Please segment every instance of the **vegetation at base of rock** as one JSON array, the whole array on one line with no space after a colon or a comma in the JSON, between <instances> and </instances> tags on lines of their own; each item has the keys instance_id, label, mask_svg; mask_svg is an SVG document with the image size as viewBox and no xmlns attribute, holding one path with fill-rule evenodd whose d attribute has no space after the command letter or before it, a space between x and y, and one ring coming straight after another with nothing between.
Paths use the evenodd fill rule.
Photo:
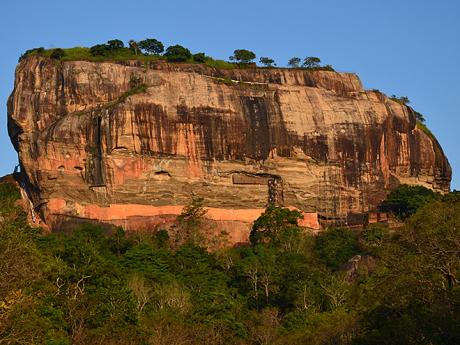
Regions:
<instances>
[{"instance_id":1,"label":"vegetation at base of rock","mask_svg":"<svg viewBox=\"0 0 460 345\"><path fill-rule=\"evenodd\" d=\"M402 185L395 189L394 189L380 205L380 210L386 212L390 212L397 216L399 219L404 220L414 214L418 209L435 200L439 200L441 196L430 189L420 186Z\"/></svg>"},{"instance_id":2,"label":"vegetation at base of rock","mask_svg":"<svg viewBox=\"0 0 460 345\"><path fill-rule=\"evenodd\" d=\"M297 243L299 243L302 231L298 225L298 220L304 217L297 211L292 211L286 208L282 208L271 206L269 206L261 216L254 222L252 230L250 234L250 241L252 245L264 244L268 244L268 243L282 247L288 247L290 248Z\"/></svg>"},{"instance_id":3,"label":"vegetation at base of rock","mask_svg":"<svg viewBox=\"0 0 460 345\"><path fill-rule=\"evenodd\" d=\"M328 267L334 270L338 269L342 265L346 263L351 258L360 253L357 235L352 230L345 228L331 228L320 234L316 238L314 250L322 260L323 263Z\"/></svg>"},{"instance_id":4,"label":"vegetation at base of rock","mask_svg":"<svg viewBox=\"0 0 460 345\"><path fill-rule=\"evenodd\" d=\"M94 225L83 225L71 233L42 234L26 225L26 215L17 203L20 196L15 185L1 183L0 188L0 337L1 343L86 344L100 343L121 344L265 344L458 344L460 337L460 283L460 198L457 191L431 200L406 219L405 225L395 231L378 224L356 233L348 229L330 229L315 237L298 226L299 212L270 206L254 225L251 246L206 251L201 245L198 238L190 231L178 245L164 230L153 233L140 232L128 235L121 228L108 231ZM201 231L204 212L201 199L194 197L179 219L180 229ZM371 256L375 262L373 266L358 260ZM399 194L415 196L405 188ZM424 199L428 193L420 189ZM348 262L356 263L352 269Z\"/></svg>"}]
</instances>

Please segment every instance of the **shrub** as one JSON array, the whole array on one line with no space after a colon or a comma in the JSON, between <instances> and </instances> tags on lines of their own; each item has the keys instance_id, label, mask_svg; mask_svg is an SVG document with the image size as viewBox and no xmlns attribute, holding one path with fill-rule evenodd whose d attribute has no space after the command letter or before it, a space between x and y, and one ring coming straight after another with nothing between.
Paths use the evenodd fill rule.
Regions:
<instances>
[{"instance_id":1,"label":"shrub","mask_svg":"<svg viewBox=\"0 0 460 345\"><path fill-rule=\"evenodd\" d=\"M367 250L372 251L377 248L383 245L384 241L389 238L389 229L387 225L381 224L370 224L367 228L363 230L360 236L359 240L361 245Z\"/></svg>"},{"instance_id":2,"label":"shrub","mask_svg":"<svg viewBox=\"0 0 460 345\"><path fill-rule=\"evenodd\" d=\"M447 194L446 194L442 197L442 201L450 203L456 203L460 202L460 191L454 190L453 191Z\"/></svg>"},{"instance_id":3,"label":"shrub","mask_svg":"<svg viewBox=\"0 0 460 345\"><path fill-rule=\"evenodd\" d=\"M330 71L335 72L335 69L329 64L318 68L319 70Z\"/></svg>"},{"instance_id":4,"label":"shrub","mask_svg":"<svg viewBox=\"0 0 460 345\"><path fill-rule=\"evenodd\" d=\"M191 58L192 56L190 50L180 45L175 45L167 48L165 53L164 55L167 59L168 61L175 62L184 62Z\"/></svg>"},{"instance_id":5,"label":"shrub","mask_svg":"<svg viewBox=\"0 0 460 345\"><path fill-rule=\"evenodd\" d=\"M65 56L65 52L64 50L60 48L57 48L53 50L50 56L51 58L59 60L64 56Z\"/></svg>"},{"instance_id":6,"label":"shrub","mask_svg":"<svg viewBox=\"0 0 460 345\"><path fill-rule=\"evenodd\" d=\"M91 47L90 50L91 55L96 56L107 56L111 51L108 45L106 44L98 44Z\"/></svg>"},{"instance_id":7,"label":"shrub","mask_svg":"<svg viewBox=\"0 0 460 345\"><path fill-rule=\"evenodd\" d=\"M18 61L19 62L23 60L26 57L30 55L40 54L44 52L45 51L44 47L38 47L40 48L35 48L27 50L21 55Z\"/></svg>"},{"instance_id":8,"label":"shrub","mask_svg":"<svg viewBox=\"0 0 460 345\"><path fill-rule=\"evenodd\" d=\"M202 63L206 62L206 58L205 53L197 53L193 55L193 59L195 62Z\"/></svg>"}]
</instances>

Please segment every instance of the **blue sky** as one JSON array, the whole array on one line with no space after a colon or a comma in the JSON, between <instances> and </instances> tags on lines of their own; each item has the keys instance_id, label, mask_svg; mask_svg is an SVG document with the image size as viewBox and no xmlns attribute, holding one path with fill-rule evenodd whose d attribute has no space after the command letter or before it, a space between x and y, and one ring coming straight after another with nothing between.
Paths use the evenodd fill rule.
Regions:
<instances>
[{"instance_id":1,"label":"blue sky","mask_svg":"<svg viewBox=\"0 0 460 345\"><path fill-rule=\"evenodd\" d=\"M17 160L6 131L6 100L13 87L14 70L20 53L32 47L58 47L89 46L115 38L125 40L152 37L160 39L165 45L182 44L195 52L202 51L214 57L226 59L237 48L251 49L259 56L271 56L282 66L292 56L319 56L325 63L333 65L337 70L357 72L366 88L376 88L386 93L409 96L413 108L425 115L429 127L437 137L448 157L454 172L452 188L460 189L460 156L458 152L460 133L460 70L458 66L460 60L460 0L395 0L381 1L377 0L265 1L236 0L232 1L196 1L90 0L57 1L51 0L4 0L0 5L0 40L1 44L0 65L0 175L11 172Z\"/></svg>"}]
</instances>

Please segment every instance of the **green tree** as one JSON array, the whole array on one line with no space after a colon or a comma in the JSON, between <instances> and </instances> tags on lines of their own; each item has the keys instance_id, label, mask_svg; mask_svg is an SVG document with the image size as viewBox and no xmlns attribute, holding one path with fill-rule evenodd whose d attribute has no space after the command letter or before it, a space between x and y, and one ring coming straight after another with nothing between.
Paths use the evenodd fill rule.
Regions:
<instances>
[{"instance_id":1,"label":"green tree","mask_svg":"<svg viewBox=\"0 0 460 345\"><path fill-rule=\"evenodd\" d=\"M91 55L96 56L106 56L110 54L111 52L111 51L108 46L109 45L103 44L98 44L91 47L90 50Z\"/></svg>"},{"instance_id":2,"label":"green tree","mask_svg":"<svg viewBox=\"0 0 460 345\"><path fill-rule=\"evenodd\" d=\"M113 40L111 40L107 41L107 43L108 49L112 50L116 50L124 48L124 44L121 40L115 39Z\"/></svg>"},{"instance_id":3,"label":"green tree","mask_svg":"<svg viewBox=\"0 0 460 345\"><path fill-rule=\"evenodd\" d=\"M447 202L453 203L458 202L460 202L460 191L454 189L453 191L446 194L442 197L442 201Z\"/></svg>"},{"instance_id":4,"label":"green tree","mask_svg":"<svg viewBox=\"0 0 460 345\"><path fill-rule=\"evenodd\" d=\"M276 65L274 60L268 57L261 57L259 60L261 64L262 64L266 67L273 67L275 65L276 67Z\"/></svg>"},{"instance_id":5,"label":"green tree","mask_svg":"<svg viewBox=\"0 0 460 345\"><path fill-rule=\"evenodd\" d=\"M134 52L135 55L138 55L140 53L140 49L137 41L133 40L130 40L129 43L129 49L133 52Z\"/></svg>"},{"instance_id":6,"label":"green tree","mask_svg":"<svg viewBox=\"0 0 460 345\"><path fill-rule=\"evenodd\" d=\"M460 264L460 203L456 201L441 202L435 201L423 207L407 221L406 225L388 242L380 260L384 263L383 268L367 288L371 295L361 297L365 304L365 310L361 324L366 331L357 340L355 344L457 344L460 338L460 330L458 326L460 319L460 288L459 284Z\"/></svg>"},{"instance_id":7,"label":"green tree","mask_svg":"<svg viewBox=\"0 0 460 345\"><path fill-rule=\"evenodd\" d=\"M250 241L252 245L267 243L279 246L284 249L289 250L297 250L302 231L298 225L298 220L304 217L302 215L299 211L294 210L292 211L286 208L282 208L273 206L269 206L265 211L254 223L250 235Z\"/></svg>"},{"instance_id":8,"label":"green tree","mask_svg":"<svg viewBox=\"0 0 460 345\"><path fill-rule=\"evenodd\" d=\"M175 62L184 62L190 59L192 56L191 52L186 48L180 45L175 45L167 48L165 53L164 54L168 61Z\"/></svg>"},{"instance_id":9,"label":"green tree","mask_svg":"<svg viewBox=\"0 0 460 345\"><path fill-rule=\"evenodd\" d=\"M142 40L138 42L138 47L142 50L147 54L152 55L157 55L161 54L164 50L164 46L163 43L155 39L149 38L148 39Z\"/></svg>"},{"instance_id":10,"label":"green tree","mask_svg":"<svg viewBox=\"0 0 460 345\"><path fill-rule=\"evenodd\" d=\"M296 68L300 67L301 59L298 57L295 57L291 58L288 62L288 66L292 68Z\"/></svg>"},{"instance_id":11,"label":"green tree","mask_svg":"<svg viewBox=\"0 0 460 345\"><path fill-rule=\"evenodd\" d=\"M393 190L381 204L378 208L385 212L390 212L397 216L399 219L404 220L416 212L419 208L432 201L441 198L438 194L428 188L421 186L410 186L404 184Z\"/></svg>"},{"instance_id":12,"label":"green tree","mask_svg":"<svg viewBox=\"0 0 460 345\"><path fill-rule=\"evenodd\" d=\"M315 242L315 250L321 260L329 267L333 269L337 269L355 255L359 253L358 240L357 236L352 230L345 228L330 228L318 235Z\"/></svg>"},{"instance_id":13,"label":"green tree","mask_svg":"<svg viewBox=\"0 0 460 345\"><path fill-rule=\"evenodd\" d=\"M390 96L390 99L403 105L408 105L410 102L409 98L405 96L397 96L393 94L393 95Z\"/></svg>"},{"instance_id":14,"label":"green tree","mask_svg":"<svg viewBox=\"0 0 460 345\"><path fill-rule=\"evenodd\" d=\"M188 243L192 243L197 245L202 244L204 240L202 231L204 216L206 215L207 211L203 206L204 199L199 197L193 196L191 202L183 208L181 214L177 217L178 227L178 231L176 235L176 242L180 244Z\"/></svg>"},{"instance_id":15,"label":"green tree","mask_svg":"<svg viewBox=\"0 0 460 345\"><path fill-rule=\"evenodd\" d=\"M419 113L421 112L414 111L415 116L417 121L419 121L421 123L425 123L426 120L425 119L423 115L424 114Z\"/></svg>"},{"instance_id":16,"label":"green tree","mask_svg":"<svg viewBox=\"0 0 460 345\"><path fill-rule=\"evenodd\" d=\"M98 44L91 47L90 50L91 55L96 56L109 56L115 53L116 51L124 48L124 44L121 40L115 39L114 40L110 40L105 44Z\"/></svg>"},{"instance_id":17,"label":"green tree","mask_svg":"<svg viewBox=\"0 0 460 345\"><path fill-rule=\"evenodd\" d=\"M303 62L302 66L306 68L312 69L319 68L320 66L321 60L317 57L306 57Z\"/></svg>"},{"instance_id":18,"label":"green tree","mask_svg":"<svg viewBox=\"0 0 460 345\"><path fill-rule=\"evenodd\" d=\"M235 50L233 55L228 58L232 61L236 61L237 63L246 64L250 63L250 62L256 58L256 54L251 51L244 49L239 49Z\"/></svg>"},{"instance_id":19,"label":"green tree","mask_svg":"<svg viewBox=\"0 0 460 345\"><path fill-rule=\"evenodd\" d=\"M205 53L195 53L197 54L193 54L193 60L196 62L200 63L204 63L206 61L206 57Z\"/></svg>"},{"instance_id":20,"label":"green tree","mask_svg":"<svg viewBox=\"0 0 460 345\"><path fill-rule=\"evenodd\" d=\"M54 59L59 60L64 56L65 56L65 52L64 50L60 48L56 48L55 50L54 48L50 56L50 57Z\"/></svg>"},{"instance_id":21,"label":"green tree","mask_svg":"<svg viewBox=\"0 0 460 345\"><path fill-rule=\"evenodd\" d=\"M38 48L34 48L27 50L22 54L18 60L18 62L22 61L24 58L30 55L35 54L40 54L44 52L45 51L44 47L40 47Z\"/></svg>"}]
</instances>

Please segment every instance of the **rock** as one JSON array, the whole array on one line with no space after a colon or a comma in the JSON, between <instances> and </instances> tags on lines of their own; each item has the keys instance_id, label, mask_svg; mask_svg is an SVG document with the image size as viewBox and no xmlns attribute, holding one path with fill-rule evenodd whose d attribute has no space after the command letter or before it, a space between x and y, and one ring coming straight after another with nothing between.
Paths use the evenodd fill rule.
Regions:
<instances>
[{"instance_id":1,"label":"rock","mask_svg":"<svg viewBox=\"0 0 460 345\"><path fill-rule=\"evenodd\" d=\"M355 74L334 72L281 69L231 69L221 70L198 64L145 63L140 61L106 62L70 61L62 62L30 55L17 66L14 90L8 101L8 124L11 140L19 155L25 189L43 221L54 229L71 220L91 219L123 226L128 229L151 228L169 222L164 219L180 213L182 206L189 203L191 195L201 196L216 221L225 223L231 233L235 228L235 241L247 240L249 225L269 203L297 208L307 214L310 227L318 227L315 214L341 217L350 212L365 212L380 203L389 191L401 183L418 184L442 192L450 190L451 168L436 139L417 127L413 110L389 99L379 91L365 91Z\"/></svg>"},{"instance_id":2,"label":"rock","mask_svg":"<svg viewBox=\"0 0 460 345\"><path fill-rule=\"evenodd\" d=\"M367 275L371 273L375 270L376 266L376 259L369 255L357 255L352 258L339 269L345 272L347 282L351 282L357 279L361 275Z\"/></svg>"}]
</instances>

